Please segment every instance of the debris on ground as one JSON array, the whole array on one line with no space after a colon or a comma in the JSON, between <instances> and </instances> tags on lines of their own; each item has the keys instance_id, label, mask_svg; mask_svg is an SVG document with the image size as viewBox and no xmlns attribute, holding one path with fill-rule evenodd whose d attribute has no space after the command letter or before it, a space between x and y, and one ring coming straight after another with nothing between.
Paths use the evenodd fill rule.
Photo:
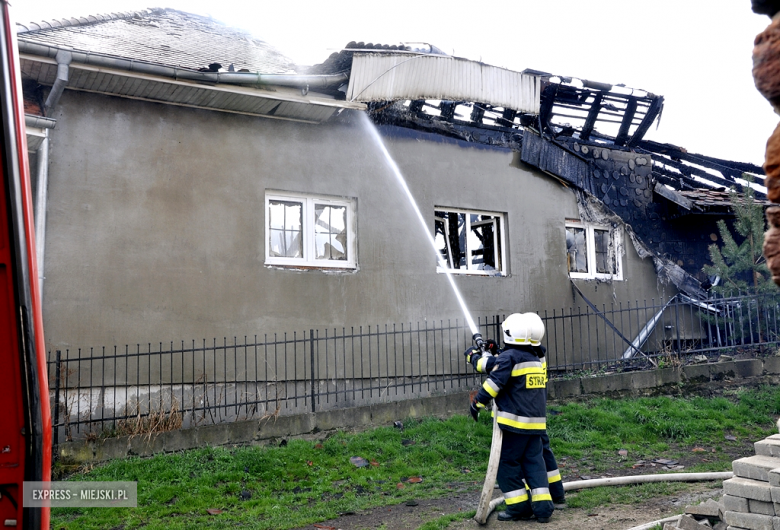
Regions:
<instances>
[{"instance_id":1,"label":"debris on ground","mask_svg":"<svg viewBox=\"0 0 780 530\"><path fill-rule=\"evenodd\" d=\"M777 523L780 518L780 505L773 502L777 497L773 497L775 490L780 490L780 434L775 434L754 444L756 455L738 459L732 462L734 477L723 482L724 495L719 502L710 499L700 505L688 506L678 522L665 524L662 530L700 530L704 528L710 528L714 530L760 530L778 528Z\"/></svg>"},{"instance_id":2,"label":"debris on ground","mask_svg":"<svg viewBox=\"0 0 780 530\"><path fill-rule=\"evenodd\" d=\"M723 520L724 507L722 501L716 501L710 498L706 502L696 505L686 507L685 512L677 522L666 522L662 530L702 530L706 528L714 530L725 530L730 527Z\"/></svg>"},{"instance_id":3,"label":"debris on ground","mask_svg":"<svg viewBox=\"0 0 780 530\"><path fill-rule=\"evenodd\" d=\"M359 456L354 456L350 458L350 462L355 466L359 468L365 467L369 465L369 462L365 459Z\"/></svg>"}]
</instances>

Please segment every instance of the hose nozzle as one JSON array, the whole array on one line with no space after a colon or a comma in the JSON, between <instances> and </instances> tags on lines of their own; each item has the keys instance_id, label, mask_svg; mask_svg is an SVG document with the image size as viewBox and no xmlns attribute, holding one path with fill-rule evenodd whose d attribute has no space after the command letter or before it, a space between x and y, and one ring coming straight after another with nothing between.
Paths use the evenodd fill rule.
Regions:
<instances>
[{"instance_id":1,"label":"hose nozzle","mask_svg":"<svg viewBox=\"0 0 780 530\"><path fill-rule=\"evenodd\" d=\"M484 353L485 353L487 349L487 345L482 336L479 332L478 332L473 335L472 339L475 345Z\"/></svg>"}]
</instances>

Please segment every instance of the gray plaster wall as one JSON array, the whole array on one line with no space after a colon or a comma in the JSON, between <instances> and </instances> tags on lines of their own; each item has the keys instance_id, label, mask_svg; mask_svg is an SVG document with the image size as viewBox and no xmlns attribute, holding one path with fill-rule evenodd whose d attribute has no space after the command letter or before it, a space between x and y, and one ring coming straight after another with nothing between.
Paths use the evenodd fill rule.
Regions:
<instances>
[{"instance_id":1,"label":"gray plaster wall","mask_svg":"<svg viewBox=\"0 0 780 530\"><path fill-rule=\"evenodd\" d=\"M57 127L51 134L50 171L44 300L45 333L48 349L67 349L238 336L351 326L463 318L444 274L436 274L435 255L382 156L355 115L336 124L315 125L177 107L66 90L56 111ZM397 128L381 128L389 150L403 172L424 215L432 216L435 205L506 213L509 277L456 277L457 282L473 316L563 308L584 304L573 297L566 269L564 219L579 217L574 194L555 180L519 162L515 153ZM267 189L350 197L356 199L358 271L346 273L285 270L264 265L264 197ZM667 298L674 293L658 283L650 260L640 260L625 237L624 281L600 284L577 281L584 294L598 304L621 300Z\"/></svg>"}]
</instances>

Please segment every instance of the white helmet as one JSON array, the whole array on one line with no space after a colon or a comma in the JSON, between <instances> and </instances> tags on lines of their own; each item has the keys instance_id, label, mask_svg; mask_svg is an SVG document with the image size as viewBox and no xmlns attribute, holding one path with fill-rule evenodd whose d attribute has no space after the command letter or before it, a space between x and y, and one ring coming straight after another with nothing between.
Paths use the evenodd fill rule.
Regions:
<instances>
[{"instance_id":1,"label":"white helmet","mask_svg":"<svg viewBox=\"0 0 780 530\"><path fill-rule=\"evenodd\" d=\"M505 344L524 344L536 346L540 345L545 332L544 324L539 316L534 313L523 313L525 314L514 313L507 317L502 324L503 336Z\"/></svg>"}]
</instances>

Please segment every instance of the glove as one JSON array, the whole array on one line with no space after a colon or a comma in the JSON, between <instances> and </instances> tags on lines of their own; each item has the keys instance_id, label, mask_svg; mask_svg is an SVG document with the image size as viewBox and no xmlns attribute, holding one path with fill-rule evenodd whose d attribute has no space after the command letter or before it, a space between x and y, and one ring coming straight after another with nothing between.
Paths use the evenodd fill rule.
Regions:
<instances>
[{"instance_id":1,"label":"glove","mask_svg":"<svg viewBox=\"0 0 780 530\"><path fill-rule=\"evenodd\" d=\"M475 347L471 347L464 352L464 354L467 363L472 364L472 361L480 360L479 359L481 356L481 351Z\"/></svg>"},{"instance_id":2,"label":"glove","mask_svg":"<svg viewBox=\"0 0 780 530\"><path fill-rule=\"evenodd\" d=\"M485 341L486 349L490 354L495 356L499 354L499 347L496 341L492 339L489 339Z\"/></svg>"},{"instance_id":3,"label":"glove","mask_svg":"<svg viewBox=\"0 0 780 530\"><path fill-rule=\"evenodd\" d=\"M475 422L479 421L478 420L479 410L481 408L478 403L475 398L475 400L471 401L470 408L470 413Z\"/></svg>"}]
</instances>

